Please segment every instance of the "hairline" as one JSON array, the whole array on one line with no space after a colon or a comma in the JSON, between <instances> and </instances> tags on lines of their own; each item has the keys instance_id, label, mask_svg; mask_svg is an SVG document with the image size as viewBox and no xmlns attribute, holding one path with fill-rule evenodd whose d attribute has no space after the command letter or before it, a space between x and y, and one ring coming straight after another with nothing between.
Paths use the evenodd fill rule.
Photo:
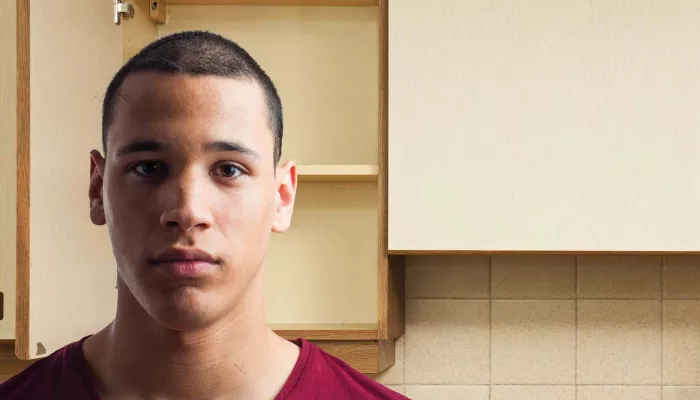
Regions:
<instances>
[{"instance_id":1,"label":"hairline","mask_svg":"<svg viewBox=\"0 0 700 400\"><path fill-rule=\"evenodd\" d=\"M247 74L243 73L237 76L219 74L172 70L165 70L154 68L143 68L131 69L126 68L119 76L119 85L114 90L114 94L106 105L109 108L103 112L103 116L110 116L109 121L102 121L108 123L102 128L103 146L103 151L106 156L108 149L107 142L109 130L117 117L117 103L121 97L123 88L128 79L136 75L143 74L167 75L197 78L214 78L227 79L245 82L254 83L260 91L266 104L265 110L268 128L273 136L273 147L277 139L273 118L269 105L270 98L259 79L252 74ZM273 153L273 160L277 156ZM277 151L273 148L273 152Z\"/></svg>"}]
</instances>

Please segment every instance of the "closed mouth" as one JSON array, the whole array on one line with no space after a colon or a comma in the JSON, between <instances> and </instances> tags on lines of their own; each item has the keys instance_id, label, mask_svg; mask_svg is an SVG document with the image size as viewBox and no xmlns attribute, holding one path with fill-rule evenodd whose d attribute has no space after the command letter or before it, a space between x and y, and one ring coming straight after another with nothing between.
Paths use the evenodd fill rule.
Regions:
<instances>
[{"instance_id":1,"label":"closed mouth","mask_svg":"<svg viewBox=\"0 0 700 400\"><path fill-rule=\"evenodd\" d=\"M216 264L220 263L218 259L206 251L196 248L168 248L160 253L150 261L153 264L162 264L183 262L194 263L198 262Z\"/></svg>"}]
</instances>

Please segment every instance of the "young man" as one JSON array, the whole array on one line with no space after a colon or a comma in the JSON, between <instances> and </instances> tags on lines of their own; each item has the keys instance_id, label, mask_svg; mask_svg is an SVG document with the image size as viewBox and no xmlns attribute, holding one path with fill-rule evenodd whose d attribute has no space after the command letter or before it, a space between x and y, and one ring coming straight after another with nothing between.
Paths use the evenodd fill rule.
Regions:
<instances>
[{"instance_id":1,"label":"young man","mask_svg":"<svg viewBox=\"0 0 700 400\"><path fill-rule=\"evenodd\" d=\"M107 225L119 271L117 312L114 321L100 332L81 339L44 358L0 386L0 399L254 399L406 399L350 368L305 340L286 341L267 329L264 314L264 275L262 267L271 232L283 232L290 225L297 183L295 163L280 163L283 124L281 103L273 83L251 56L231 41L207 32L184 32L159 39L130 60L114 77L104 97L102 133L104 157L96 150L91 151L90 218L97 225Z\"/></svg>"}]
</instances>

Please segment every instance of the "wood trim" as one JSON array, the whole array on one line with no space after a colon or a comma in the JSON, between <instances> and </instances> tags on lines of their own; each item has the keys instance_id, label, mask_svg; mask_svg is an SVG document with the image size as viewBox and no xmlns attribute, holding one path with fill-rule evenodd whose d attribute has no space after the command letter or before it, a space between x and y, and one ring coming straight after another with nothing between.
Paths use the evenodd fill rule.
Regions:
<instances>
[{"instance_id":1,"label":"wood trim","mask_svg":"<svg viewBox=\"0 0 700 400\"><path fill-rule=\"evenodd\" d=\"M379 336L376 324L369 324L347 325L340 324L336 325L301 325L297 326L291 325L287 326L281 325L270 325L276 334L286 339L291 340L302 338L314 341L335 341L339 340L348 341L373 340L377 340Z\"/></svg>"},{"instance_id":2,"label":"wood trim","mask_svg":"<svg viewBox=\"0 0 700 400\"><path fill-rule=\"evenodd\" d=\"M379 231L378 252L379 256L378 265L378 313L379 335L380 339L394 339L400 337L404 332L404 273L405 257L400 256L396 257L388 255L388 0L380 0L379 7L379 134L378 140L379 156L378 186L379 194Z\"/></svg>"},{"instance_id":3,"label":"wood trim","mask_svg":"<svg viewBox=\"0 0 700 400\"><path fill-rule=\"evenodd\" d=\"M303 164L297 166L298 181L338 182L369 181L373 181L377 180L378 170L378 165L315 165Z\"/></svg>"},{"instance_id":4,"label":"wood trim","mask_svg":"<svg viewBox=\"0 0 700 400\"><path fill-rule=\"evenodd\" d=\"M16 295L16 331L15 354L21 360L26 360L30 358L29 343L29 314L30 242L30 95L30 0L17 0L17 212Z\"/></svg>"},{"instance_id":5,"label":"wood trim","mask_svg":"<svg viewBox=\"0 0 700 400\"><path fill-rule=\"evenodd\" d=\"M387 5L385 0L380 0L378 24L379 48L379 75L378 150L378 199L379 221L378 232L379 236L378 245L378 271L377 288L378 294L377 311L380 338L388 338L389 312L388 286L389 282L389 268L387 251L388 243L388 227L387 170L387 119L387 36L386 32L387 16Z\"/></svg>"},{"instance_id":6,"label":"wood trim","mask_svg":"<svg viewBox=\"0 0 700 400\"><path fill-rule=\"evenodd\" d=\"M395 340L381 340L377 342L378 350L377 368L377 372L383 372L395 364L395 348L396 350Z\"/></svg>"},{"instance_id":7,"label":"wood trim","mask_svg":"<svg viewBox=\"0 0 700 400\"><path fill-rule=\"evenodd\" d=\"M171 5L245 5L268 6L378 6L378 0L162 0L159 2Z\"/></svg>"},{"instance_id":8,"label":"wood trim","mask_svg":"<svg viewBox=\"0 0 700 400\"><path fill-rule=\"evenodd\" d=\"M388 257L389 270L387 293L388 302L387 335L379 338L383 339L397 339L405 333L405 256L400 256L392 255Z\"/></svg>"},{"instance_id":9,"label":"wood trim","mask_svg":"<svg viewBox=\"0 0 700 400\"><path fill-rule=\"evenodd\" d=\"M340 359L347 363L352 367L362 373L369 374L376 374L384 371L393 365L395 361L395 342L392 340L380 340L376 341L344 341L312 342L324 351L335 357Z\"/></svg>"},{"instance_id":10,"label":"wood trim","mask_svg":"<svg viewBox=\"0 0 700 400\"><path fill-rule=\"evenodd\" d=\"M588 251L566 250L559 251L557 250L461 250L389 250L389 255L583 255L632 255L655 256L690 255L700 255L700 251L626 251L622 250L618 251Z\"/></svg>"},{"instance_id":11,"label":"wood trim","mask_svg":"<svg viewBox=\"0 0 700 400\"><path fill-rule=\"evenodd\" d=\"M166 22L167 18L167 6L166 1L159 0L155 0L151 2L153 6L149 7L149 15L152 21L157 24L162 24Z\"/></svg>"}]
</instances>

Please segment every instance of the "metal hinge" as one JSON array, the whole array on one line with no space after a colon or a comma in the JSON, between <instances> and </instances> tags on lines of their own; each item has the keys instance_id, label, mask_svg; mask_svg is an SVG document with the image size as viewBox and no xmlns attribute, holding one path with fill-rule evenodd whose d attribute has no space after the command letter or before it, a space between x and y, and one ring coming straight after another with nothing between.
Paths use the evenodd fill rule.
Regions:
<instances>
[{"instance_id":1,"label":"metal hinge","mask_svg":"<svg viewBox=\"0 0 700 400\"><path fill-rule=\"evenodd\" d=\"M114 0L114 24L120 24L122 15L130 15L132 10L131 4L127 3L123 3L122 0Z\"/></svg>"}]
</instances>

